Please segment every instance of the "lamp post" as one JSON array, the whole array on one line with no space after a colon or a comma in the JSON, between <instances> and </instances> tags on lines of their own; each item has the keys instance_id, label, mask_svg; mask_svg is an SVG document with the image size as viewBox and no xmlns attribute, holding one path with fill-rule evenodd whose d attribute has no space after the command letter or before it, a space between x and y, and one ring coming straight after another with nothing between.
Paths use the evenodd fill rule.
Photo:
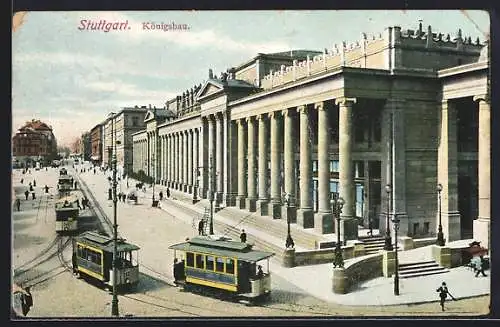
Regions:
<instances>
[{"instance_id":1,"label":"lamp post","mask_svg":"<svg viewBox=\"0 0 500 327\"><path fill-rule=\"evenodd\" d=\"M340 217L344 203L345 203L342 197L338 197L336 192L335 196L331 203L332 207L332 211L337 221L337 226L336 230L337 238L336 246L334 252L334 263L333 261L334 268L338 267L343 269L344 265L342 253L340 233Z\"/></svg>"},{"instance_id":2,"label":"lamp post","mask_svg":"<svg viewBox=\"0 0 500 327\"><path fill-rule=\"evenodd\" d=\"M116 141L117 140L113 139L114 133L114 119L115 113L110 113L112 120L112 131L113 149L112 153L113 185L113 242L113 249L112 276L113 274L112 291L113 295L111 312L113 316L117 317L119 316L118 303L116 284L117 274L116 270L118 257L117 256L117 193L116 195L117 187L117 181L116 177L117 171Z\"/></svg>"},{"instance_id":3,"label":"lamp post","mask_svg":"<svg viewBox=\"0 0 500 327\"><path fill-rule=\"evenodd\" d=\"M194 176L194 180L193 197L192 202L194 205L197 201L198 202L197 194L198 190L198 181L199 171L199 167L195 168L194 168L193 174Z\"/></svg>"},{"instance_id":4,"label":"lamp post","mask_svg":"<svg viewBox=\"0 0 500 327\"><path fill-rule=\"evenodd\" d=\"M292 237L291 234L290 223L291 225L290 218L289 210L290 204L290 195L287 193L285 193L284 198L285 199L283 199L286 205L287 211L287 236L285 246L287 249L291 247L292 249L294 246L294 242Z\"/></svg>"},{"instance_id":5,"label":"lamp post","mask_svg":"<svg viewBox=\"0 0 500 327\"><path fill-rule=\"evenodd\" d=\"M393 220L392 221L394 225L395 239L395 264L394 285L394 295L399 295L399 275L398 268L399 270L398 255L398 248L397 233L399 229L399 225L400 221L397 217L396 213L395 216Z\"/></svg>"},{"instance_id":6,"label":"lamp post","mask_svg":"<svg viewBox=\"0 0 500 327\"><path fill-rule=\"evenodd\" d=\"M386 232L385 239L384 250L391 251L393 250L390 229L390 212L391 192L392 190L391 185L387 184L385 187L387 198L386 219Z\"/></svg>"},{"instance_id":7,"label":"lamp post","mask_svg":"<svg viewBox=\"0 0 500 327\"><path fill-rule=\"evenodd\" d=\"M439 223L438 228L437 239L436 244L439 246L444 246L445 244L444 236L442 228L441 211L441 198L442 184L439 183L437 186L438 198L438 207Z\"/></svg>"}]
</instances>

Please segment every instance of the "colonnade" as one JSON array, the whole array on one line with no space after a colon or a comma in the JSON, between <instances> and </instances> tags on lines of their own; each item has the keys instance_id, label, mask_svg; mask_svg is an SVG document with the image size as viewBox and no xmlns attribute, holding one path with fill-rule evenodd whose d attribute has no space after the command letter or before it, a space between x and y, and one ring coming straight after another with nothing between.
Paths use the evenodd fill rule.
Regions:
<instances>
[{"instance_id":1,"label":"colonnade","mask_svg":"<svg viewBox=\"0 0 500 327\"><path fill-rule=\"evenodd\" d=\"M330 139L329 114L333 108L326 108L326 102L310 104L243 118L236 120L238 140L237 163L238 171L237 194L237 207L275 218L287 218L305 228L313 228L322 233L333 232L333 220L330 199ZM341 220L340 232L344 240L357 238L357 222L355 218L355 185L352 162L352 112L356 99L340 98L334 102L339 106L339 161L340 166L339 191L345 202ZM318 212L314 215L312 193L312 141L310 116L312 110L318 110L318 179L319 203ZM299 176L295 176L295 157L297 140L299 144ZM298 190L300 194L300 203L295 197L298 178L300 183ZM283 202L282 189L289 197L288 203ZM300 120L300 131L294 130L296 120ZM281 165L283 160L284 175L281 179ZM268 174L268 165L270 161L270 174Z\"/></svg>"}]
</instances>

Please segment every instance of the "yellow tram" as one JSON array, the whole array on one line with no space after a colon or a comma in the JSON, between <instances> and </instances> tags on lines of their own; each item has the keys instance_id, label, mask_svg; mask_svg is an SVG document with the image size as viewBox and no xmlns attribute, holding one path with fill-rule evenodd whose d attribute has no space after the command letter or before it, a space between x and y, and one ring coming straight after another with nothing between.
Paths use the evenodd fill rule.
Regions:
<instances>
[{"instance_id":1,"label":"yellow tram","mask_svg":"<svg viewBox=\"0 0 500 327\"><path fill-rule=\"evenodd\" d=\"M55 202L56 224L55 228L56 232L69 232L74 231L78 229L78 224L79 208L77 203L78 199L75 195L70 195L61 198Z\"/></svg>"},{"instance_id":2,"label":"yellow tram","mask_svg":"<svg viewBox=\"0 0 500 327\"><path fill-rule=\"evenodd\" d=\"M73 178L69 175L60 175L58 181L57 188L59 192L60 197L62 197L66 195L69 195L70 192L73 188Z\"/></svg>"},{"instance_id":3,"label":"yellow tram","mask_svg":"<svg viewBox=\"0 0 500 327\"><path fill-rule=\"evenodd\" d=\"M87 231L74 238L73 245L73 257L72 255L73 270L78 273L80 277L91 278L98 281L111 290L113 286L113 269L112 265L113 259L113 238L91 231ZM125 242L123 239L117 239L117 276L116 283L117 289L131 289L136 287L139 281L139 276L138 253L139 247L133 244Z\"/></svg>"},{"instance_id":4,"label":"yellow tram","mask_svg":"<svg viewBox=\"0 0 500 327\"><path fill-rule=\"evenodd\" d=\"M188 289L193 286L223 290L239 298L244 298L252 301L269 296L271 291L271 275L269 269L269 260L275 253L253 250L250 244L235 241L222 237L217 237L213 236L197 236L185 242L168 247L174 250L174 256L177 260L176 251L180 251L182 259L176 264L174 274L178 282ZM265 260L267 264L265 270L258 263Z\"/></svg>"}]
</instances>

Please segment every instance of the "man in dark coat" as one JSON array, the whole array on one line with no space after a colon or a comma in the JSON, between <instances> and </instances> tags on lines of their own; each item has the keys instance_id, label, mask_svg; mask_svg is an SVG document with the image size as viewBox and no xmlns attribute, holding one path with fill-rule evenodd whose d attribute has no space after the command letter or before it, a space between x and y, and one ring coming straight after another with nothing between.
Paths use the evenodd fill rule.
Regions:
<instances>
[{"instance_id":1,"label":"man in dark coat","mask_svg":"<svg viewBox=\"0 0 500 327\"><path fill-rule=\"evenodd\" d=\"M163 193L161 190L159 193L159 198L161 202L163 199Z\"/></svg>"},{"instance_id":2,"label":"man in dark coat","mask_svg":"<svg viewBox=\"0 0 500 327\"><path fill-rule=\"evenodd\" d=\"M167 198L170 198L170 191L168 187L166 190L166 194Z\"/></svg>"},{"instance_id":3,"label":"man in dark coat","mask_svg":"<svg viewBox=\"0 0 500 327\"><path fill-rule=\"evenodd\" d=\"M45 189L45 193L48 193L49 189L49 188L46 184L44 188Z\"/></svg>"},{"instance_id":4,"label":"man in dark coat","mask_svg":"<svg viewBox=\"0 0 500 327\"><path fill-rule=\"evenodd\" d=\"M20 211L20 200L21 199L17 198L16 197L15 204L17 208L17 211Z\"/></svg>"},{"instance_id":5,"label":"man in dark coat","mask_svg":"<svg viewBox=\"0 0 500 327\"><path fill-rule=\"evenodd\" d=\"M199 235L204 235L204 222L202 218L199 222L198 227L198 229Z\"/></svg>"},{"instance_id":6,"label":"man in dark coat","mask_svg":"<svg viewBox=\"0 0 500 327\"><path fill-rule=\"evenodd\" d=\"M476 272L475 277L478 277L480 273L485 277L487 276L485 273L484 269L486 268L486 261L482 255L481 255L477 261Z\"/></svg>"},{"instance_id":7,"label":"man in dark coat","mask_svg":"<svg viewBox=\"0 0 500 327\"><path fill-rule=\"evenodd\" d=\"M244 229L242 229L242 231L240 235L240 240L242 243L246 243L247 237L247 235Z\"/></svg>"},{"instance_id":8,"label":"man in dark coat","mask_svg":"<svg viewBox=\"0 0 500 327\"><path fill-rule=\"evenodd\" d=\"M450 295L451 298L455 300L455 299L449 292L447 286L445 282L442 282L442 285L436 290L439 294L440 300L440 305L442 309L442 311L445 311L444 306L445 301L448 295Z\"/></svg>"}]
</instances>

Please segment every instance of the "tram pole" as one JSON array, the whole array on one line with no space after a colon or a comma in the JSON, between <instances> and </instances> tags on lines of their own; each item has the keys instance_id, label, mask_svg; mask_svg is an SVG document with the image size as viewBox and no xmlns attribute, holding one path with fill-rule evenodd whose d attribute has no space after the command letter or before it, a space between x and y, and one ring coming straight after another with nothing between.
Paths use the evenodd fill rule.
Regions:
<instances>
[{"instance_id":1,"label":"tram pole","mask_svg":"<svg viewBox=\"0 0 500 327\"><path fill-rule=\"evenodd\" d=\"M116 145L116 141L114 138L115 134L114 127L114 113L111 113L112 121L112 135L113 147L112 158L113 180L113 235L113 257L112 268L113 272L112 293L113 294L111 311L112 316L119 317L118 303L116 283L117 275L117 243L117 193L116 195L117 187L117 181L116 177L117 173L117 166Z\"/></svg>"}]
</instances>

